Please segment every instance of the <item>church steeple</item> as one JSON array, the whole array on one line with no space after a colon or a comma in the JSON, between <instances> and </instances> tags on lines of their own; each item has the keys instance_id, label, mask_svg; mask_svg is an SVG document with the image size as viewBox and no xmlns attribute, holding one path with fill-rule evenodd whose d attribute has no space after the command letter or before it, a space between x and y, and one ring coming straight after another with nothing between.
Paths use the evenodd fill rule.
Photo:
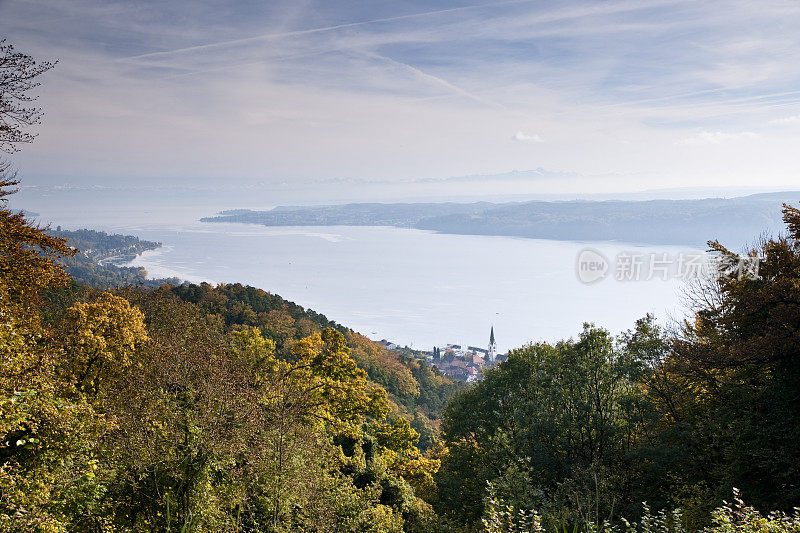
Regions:
<instances>
[{"instance_id":1,"label":"church steeple","mask_svg":"<svg viewBox=\"0 0 800 533\"><path fill-rule=\"evenodd\" d=\"M488 360L490 364L494 364L496 357L496 345L494 333L493 326L491 327L490 336L488 350Z\"/></svg>"}]
</instances>

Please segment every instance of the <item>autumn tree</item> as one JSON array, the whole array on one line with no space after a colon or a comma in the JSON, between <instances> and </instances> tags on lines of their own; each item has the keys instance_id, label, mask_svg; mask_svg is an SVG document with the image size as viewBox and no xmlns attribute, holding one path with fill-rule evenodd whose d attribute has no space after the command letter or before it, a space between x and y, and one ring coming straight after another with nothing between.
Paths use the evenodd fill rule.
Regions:
<instances>
[{"instance_id":1,"label":"autumn tree","mask_svg":"<svg viewBox=\"0 0 800 533\"><path fill-rule=\"evenodd\" d=\"M78 517L97 526L102 523L90 509L97 501L102 488L95 474L97 440L104 430L105 421L84 400L69 397L55 371L61 351L41 326L38 308L42 290L66 285L69 278L55 260L75 253L64 240L51 237L21 214L10 211L7 205L8 196L16 191L17 179L8 162L0 161L0 488L0 531L61 531L76 523ZM28 93L38 85L36 78L53 65L37 63L28 56L16 52L3 41L0 45L0 149L13 153L17 144L33 141L33 136L24 129L40 121L41 111L23 106L34 98Z\"/></svg>"},{"instance_id":2,"label":"autumn tree","mask_svg":"<svg viewBox=\"0 0 800 533\"><path fill-rule=\"evenodd\" d=\"M31 530L37 528L54 531L71 520L63 507L54 504L56 500L77 502L91 496L80 491L93 491L94 481L81 475L89 472L93 454L85 444L101 431L102 422L88 405L65 398L55 372L59 353L57 348L48 345L46 333L41 325L37 307L41 290L67 283L66 274L53 260L60 255L73 253L62 240L50 237L20 214L9 212L5 197L16 182L7 178L8 166L0 166L0 173L6 173L6 179L0 178L0 305L0 487L0 531Z\"/></svg>"},{"instance_id":3,"label":"autumn tree","mask_svg":"<svg viewBox=\"0 0 800 533\"><path fill-rule=\"evenodd\" d=\"M124 371L112 371L107 367L100 375L102 410L113 414L115 427L104 442L102 467L109 473L107 495L113 506L110 513L117 528L136 530L232 531L236 529L236 516L233 510L244 496L234 463L236 457L246 446L249 424L259 422L252 417L254 397L248 395L247 384L237 369L237 363L227 356L227 342L220 320L177 298L166 289L147 292L130 288L119 292L131 306L109 298L111 305L120 307L110 314L105 303L93 309L81 305L84 311L66 320L89 325L95 315L132 316L134 325L139 317L136 307L144 316L147 339L134 343L137 328L124 332L103 333L104 318L91 336L103 336L81 345L79 333L68 341L82 354L77 360L78 377L82 375L95 348L102 342L114 347L103 360L109 365L112 357Z\"/></svg>"},{"instance_id":4,"label":"autumn tree","mask_svg":"<svg viewBox=\"0 0 800 533\"><path fill-rule=\"evenodd\" d=\"M142 312L123 298L104 292L96 301L90 303L78 302L68 310L61 327L61 339L67 355L65 365L69 378L79 390L91 396L96 396L109 374L118 374L125 371L132 363L137 346L146 341L147 337Z\"/></svg>"},{"instance_id":5,"label":"autumn tree","mask_svg":"<svg viewBox=\"0 0 800 533\"><path fill-rule=\"evenodd\" d=\"M763 240L743 255L758 260L759 268L755 275L713 277L695 289L693 317L685 322L674 343L667 365L674 384L671 400L675 430L664 435L665 445L687 452L674 468L675 490L683 492L685 503L706 511L716 506L732 486L740 488L745 498L762 507L790 509L800 501L800 400L800 210L784 204L783 217L787 229L784 235ZM722 264L738 264L742 256L713 241L708 244Z\"/></svg>"}]
</instances>

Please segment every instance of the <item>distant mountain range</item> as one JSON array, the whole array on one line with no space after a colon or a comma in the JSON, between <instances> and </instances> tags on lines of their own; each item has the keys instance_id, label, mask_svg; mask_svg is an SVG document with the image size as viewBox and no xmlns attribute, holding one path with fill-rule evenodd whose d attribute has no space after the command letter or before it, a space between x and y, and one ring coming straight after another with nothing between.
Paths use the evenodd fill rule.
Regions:
<instances>
[{"instance_id":1,"label":"distant mountain range","mask_svg":"<svg viewBox=\"0 0 800 533\"><path fill-rule=\"evenodd\" d=\"M775 233L782 230L781 213L782 203L800 203L800 191L788 191L731 198L713 198L689 200L609 201L537 201L502 203L479 202L473 203L360 203L324 206L280 206L268 211L240 209L219 212L217 216L202 218L203 222L249 223L270 226L389 226L420 229L452 234L510 236L558 240L601 241L609 240L638 243L704 246L708 240L718 239L723 243L737 249L766 232Z\"/></svg>"}]
</instances>

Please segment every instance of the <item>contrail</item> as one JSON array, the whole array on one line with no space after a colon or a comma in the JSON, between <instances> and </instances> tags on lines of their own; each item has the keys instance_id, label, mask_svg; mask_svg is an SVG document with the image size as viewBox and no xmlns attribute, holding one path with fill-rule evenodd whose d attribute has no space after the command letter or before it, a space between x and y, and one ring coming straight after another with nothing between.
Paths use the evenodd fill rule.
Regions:
<instances>
[{"instance_id":1,"label":"contrail","mask_svg":"<svg viewBox=\"0 0 800 533\"><path fill-rule=\"evenodd\" d=\"M154 52L121 58L117 61L135 60L166 56L170 55L261 41L326 32L372 24L405 20L450 13L494 7L538 2L541 0L507 0L503 1L444 9L412 14L395 16L308 29L285 32L266 34L245 38L218 42L158 52ZM653 0L644 4L635 0L597 6L591 5L575 11L565 13L560 12L544 15L536 22L548 22L571 18L577 18L591 14L633 10L662 5L688 3L693 0Z\"/></svg>"},{"instance_id":2,"label":"contrail","mask_svg":"<svg viewBox=\"0 0 800 533\"><path fill-rule=\"evenodd\" d=\"M260 35L251 37L206 44L165 51L148 53L124 58L120 60L133 60L170 55L233 45L287 37L312 34L365 25L403 20L475 9L534 2L538 0L508 0L499 2L445 9L420 13L396 16L329 26L309 29Z\"/></svg>"},{"instance_id":3,"label":"contrail","mask_svg":"<svg viewBox=\"0 0 800 533\"><path fill-rule=\"evenodd\" d=\"M441 78L425 72L406 63L401 62L385 56L374 53L361 51L360 53L369 57L380 59L400 67L428 81L430 81L447 89L454 93L491 107L506 109L503 105L488 99L476 95Z\"/></svg>"}]
</instances>

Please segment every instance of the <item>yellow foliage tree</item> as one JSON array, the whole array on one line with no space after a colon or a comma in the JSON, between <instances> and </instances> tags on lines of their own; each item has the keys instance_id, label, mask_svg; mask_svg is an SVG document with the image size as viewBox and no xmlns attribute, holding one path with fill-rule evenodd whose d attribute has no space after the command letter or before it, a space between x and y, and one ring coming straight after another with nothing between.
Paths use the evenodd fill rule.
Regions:
<instances>
[{"instance_id":1,"label":"yellow foliage tree","mask_svg":"<svg viewBox=\"0 0 800 533\"><path fill-rule=\"evenodd\" d=\"M334 432L353 432L363 421L365 416L370 416L376 419L383 419L389 412L388 400L384 390L369 383L366 373L360 369L350 355L350 350L343 335L337 331L329 328L297 341L292 345L291 352L296 360L286 375L301 392L309 414L327 423Z\"/></svg>"},{"instance_id":2,"label":"yellow foliage tree","mask_svg":"<svg viewBox=\"0 0 800 533\"><path fill-rule=\"evenodd\" d=\"M51 237L20 214L6 209L6 197L13 192L16 183L7 164L0 164L0 488L0 531L67 531L76 509L85 509L97 494L98 486L94 474L95 458L91 443L103 430L105 422L85 401L66 398L54 371L59 351L49 344L38 315L41 290L62 286L70 279L54 259L76 253L61 240Z\"/></svg>"},{"instance_id":3,"label":"yellow foliage tree","mask_svg":"<svg viewBox=\"0 0 800 533\"><path fill-rule=\"evenodd\" d=\"M66 367L68 376L78 389L91 396L97 395L105 378L131 365L137 346L148 339L144 323L144 317L140 310L123 298L104 292L95 302L90 303L78 302L68 310L62 328L64 346L67 354Z\"/></svg>"}]
</instances>

